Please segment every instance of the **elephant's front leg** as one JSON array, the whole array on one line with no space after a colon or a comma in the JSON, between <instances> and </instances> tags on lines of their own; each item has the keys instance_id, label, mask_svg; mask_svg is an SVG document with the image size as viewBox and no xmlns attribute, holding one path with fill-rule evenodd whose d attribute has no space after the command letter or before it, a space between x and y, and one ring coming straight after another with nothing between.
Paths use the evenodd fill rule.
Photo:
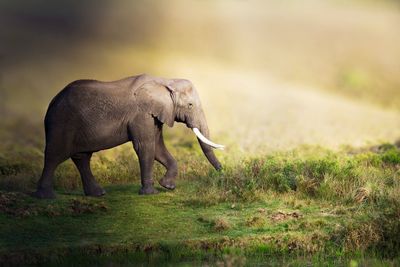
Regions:
<instances>
[{"instance_id":1,"label":"elephant's front leg","mask_svg":"<svg viewBox=\"0 0 400 267\"><path fill-rule=\"evenodd\" d=\"M153 173L153 166L155 158L155 145L154 132L155 132L153 127L149 128L145 131L136 133L133 141L133 145L138 157L140 166L141 182L142 186L139 192L140 195L147 194L155 194L159 192L154 188Z\"/></svg>"},{"instance_id":2,"label":"elephant's front leg","mask_svg":"<svg viewBox=\"0 0 400 267\"><path fill-rule=\"evenodd\" d=\"M141 179L142 186L138 194L155 194L159 192L154 188L154 182L152 178L153 174L153 167L155 156L155 148L154 150L155 145L154 141L149 141L133 140L134 147L139 159Z\"/></svg>"},{"instance_id":3,"label":"elephant's front leg","mask_svg":"<svg viewBox=\"0 0 400 267\"><path fill-rule=\"evenodd\" d=\"M160 185L166 188L171 190L175 189L175 179L178 173L176 160L174 159L167 149L164 143L162 131L162 127L161 125L156 133L156 140L155 138L156 145L155 150L156 154L155 155L155 159L163 165L167 170L164 176L159 182Z\"/></svg>"}]
</instances>

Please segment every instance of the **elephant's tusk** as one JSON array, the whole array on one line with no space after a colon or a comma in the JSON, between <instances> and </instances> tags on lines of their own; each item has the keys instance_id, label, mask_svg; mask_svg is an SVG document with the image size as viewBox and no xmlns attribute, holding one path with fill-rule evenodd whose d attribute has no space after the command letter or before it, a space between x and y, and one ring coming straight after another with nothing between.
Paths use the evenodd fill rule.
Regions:
<instances>
[{"instance_id":1,"label":"elephant's tusk","mask_svg":"<svg viewBox=\"0 0 400 267\"><path fill-rule=\"evenodd\" d=\"M193 128L193 131L200 140L204 143L214 148L223 150L224 148L224 146L219 144L216 144L209 140L204 136L202 134L199 130L198 128Z\"/></svg>"}]
</instances>

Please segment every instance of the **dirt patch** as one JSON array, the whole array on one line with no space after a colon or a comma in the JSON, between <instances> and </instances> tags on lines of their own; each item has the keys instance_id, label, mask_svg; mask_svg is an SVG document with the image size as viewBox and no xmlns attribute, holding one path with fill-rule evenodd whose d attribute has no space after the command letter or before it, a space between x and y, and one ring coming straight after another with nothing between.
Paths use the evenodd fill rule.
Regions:
<instances>
[{"instance_id":1,"label":"dirt patch","mask_svg":"<svg viewBox=\"0 0 400 267\"><path fill-rule=\"evenodd\" d=\"M109 209L105 202L93 202L89 200L71 199L69 204L61 205L49 204L45 205L45 203L40 201L32 202L32 198L27 195L19 192L5 192L0 191L0 212L14 217L27 217L39 215L51 216L72 215L87 214L99 212L105 212Z\"/></svg>"},{"instance_id":2,"label":"dirt patch","mask_svg":"<svg viewBox=\"0 0 400 267\"><path fill-rule=\"evenodd\" d=\"M70 203L70 208L71 212L73 215L86 214L95 213L99 211L103 212L108 210L108 206L103 202L95 203L90 202L87 200L73 199Z\"/></svg>"},{"instance_id":3,"label":"dirt patch","mask_svg":"<svg viewBox=\"0 0 400 267\"><path fill-rule=\"evenodd\" d=\"M265 208L259 208L258 207L257 212L261 214L265 214L266 210Z\"/></svg>"},{"instance_id":4,"label":"dirt patch","mask_svg":"<svg viewBox=\"0 0 400 267\"><path fill-rule=\"evenodd\" d=\"M303 217L303 215L296 211L292 212L285 212L279 211L273 214L269 217L271 220L275 222L282 221L290 219L298 219Z\"/></svg>"},{"instance_id":5,"label":"dirt patch","mask_svg":"<svg viewBox=\"0 0 400 267\"><path fill-rule=\"evenodd\" d=\"M38 208L33 205L33 204L24 202L24 198L27 197L23 194L18 192L0 192L0 212L9 215L16 217L25 217L38 214Z\"/></svg>"}]
</instances>

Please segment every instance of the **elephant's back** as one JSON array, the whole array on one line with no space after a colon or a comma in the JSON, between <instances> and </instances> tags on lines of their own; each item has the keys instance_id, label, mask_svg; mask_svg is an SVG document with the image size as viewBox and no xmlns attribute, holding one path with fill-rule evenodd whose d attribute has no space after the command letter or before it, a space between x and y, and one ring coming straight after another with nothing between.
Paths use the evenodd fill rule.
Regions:
<instances>
[{"instance_id":1,"label":"elephant's back","mask_svg":"<svg viewBox=\"0 0 400 267\"><path fill-rule=\"evenodd\" d=\"M67 105L71 107L75 107L82 108L93 105L101 105L103 100L107 102L107 100L116 100L120 97L124 97L129 93L127 87L124 83L112 82L106 82L95 80L77 80L69 84L57 94L49 104L48 111L58 107Z\"/></svg>"},{"instance_id":2,"label":"elephant's back","mask_svg":"<svg viewBox=\"0 0 400 267\"><path fill-rule=\"evenodd\" d=\"M114 81L102 81L90 79L83 79L74 81L69 84L56 95L50 103L48 108L48 112L61 106L67 105L79 107L99 103L109 100L118 100L122 99L129 100L139 85L151 76L142 73L141 75L133 76Z\"/></svg>"},{"instance_id":3,"label":"elephant's back","mask_svg":"<svg viewBox=\"0 0 400 267\"><path fill-rule=\"evenodd\" d=\"M105 120L111 116L115 116L120 113L126 103L128 103L129 91L125 83L115 82L105 82L94 80L78 80L69 84L63 89L53 98L48 107L45 119L45 125L50 125L71 123L72 120L76 126L76 121L79 121L90 123L99 120Z\"/></svg>"}]
</instances>

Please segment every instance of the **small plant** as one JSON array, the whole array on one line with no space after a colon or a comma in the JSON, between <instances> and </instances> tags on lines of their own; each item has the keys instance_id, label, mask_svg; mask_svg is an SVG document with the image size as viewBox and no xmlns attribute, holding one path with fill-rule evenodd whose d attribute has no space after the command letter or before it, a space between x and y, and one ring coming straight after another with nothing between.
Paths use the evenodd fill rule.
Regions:
<instances>
[{"instance_id":1,"label":"small plant","mask_svg":"<svg viewBox=\"0 0 400 267\"><path fill-rule=\"evenodd\" d=\"M246 221L246 225L250 227L257 227L259 228L264 226L265 224L265 219L263 217L259 216L254 216L250 218Z\"/></svg>"}]
</instances>

